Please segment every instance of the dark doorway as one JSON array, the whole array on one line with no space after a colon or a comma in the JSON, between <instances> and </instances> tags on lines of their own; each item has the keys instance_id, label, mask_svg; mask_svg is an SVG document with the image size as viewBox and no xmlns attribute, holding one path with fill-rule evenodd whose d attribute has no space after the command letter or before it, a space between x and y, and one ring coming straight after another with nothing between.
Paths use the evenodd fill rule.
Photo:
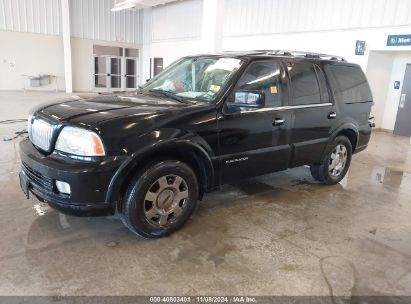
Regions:
<instances>
[{"instance_id":1,"label":"dark doorway","mask_svg":"<svg viewBox=\"0 0 411 304\"><path fill-rule=\"evenodd\" d=\"M163 58L154 58L154 76L158 75L162 70L163 72Z\"/></svg>"},{"instance_id":2,"label":"dark doorway","mask_svg":"<svg viewBox=\"0 0 411 304\"><path fill-rule=\"evenodd\" d=\"M394 134L404 136L411 137L411 64L408 64L405 72L402 89L396 120L394 130Z\"/></svg>"}]
</instances>

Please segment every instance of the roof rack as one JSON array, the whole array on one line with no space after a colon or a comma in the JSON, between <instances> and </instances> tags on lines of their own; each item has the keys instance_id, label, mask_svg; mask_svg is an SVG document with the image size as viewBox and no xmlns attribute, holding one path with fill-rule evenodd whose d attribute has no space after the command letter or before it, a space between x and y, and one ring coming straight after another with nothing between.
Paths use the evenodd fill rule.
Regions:
<instances>
[{"instance_id":1,"label":"roof rack","mask_svg":"<svg viewBox=\"0 0 411 304\"><path fill-rule=\"evenodd\" d=\"M309 52L298 51L282 50L270 50L272 51L267 51L267 54L272 55L273 55L294 56L318 59L325 59L339 61L346 61L345 57L340 56L325 54Z\"/></svg>"}]
</instances>

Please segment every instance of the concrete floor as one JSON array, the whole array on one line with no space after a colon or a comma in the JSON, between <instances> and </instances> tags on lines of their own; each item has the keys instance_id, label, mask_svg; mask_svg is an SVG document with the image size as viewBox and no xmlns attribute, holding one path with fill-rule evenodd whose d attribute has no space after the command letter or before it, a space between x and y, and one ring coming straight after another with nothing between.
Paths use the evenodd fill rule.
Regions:
<instances>
[{"instance_id":1,"label":"concrete floor","mask_svg":"<svg viewBox=\"0 0 411 304\"><path fill-rule=\"evenodd\" d=\"M63 215L32 199L26 200L20 190L17 175L19 168L17 141L0 142L0 295L272 295L411 295L411 149L409 140L385 133L375 132L368 149L354 157L348 176L340 184L333 186L321 186L314 181L305 167L253 179L243 184L226 186L220 191L207 195L192 218L181 231L167 238L151 241L136 239L115 217L91 218L77 218ZM1 105L0 120L12 118L25 118L29 108L36 103L61 97L65 94L23 93L2 92L0 96ZM0 125L0 138L11 135L12 131L25 128L24 124Z\"/></svg>"}]
</instances>

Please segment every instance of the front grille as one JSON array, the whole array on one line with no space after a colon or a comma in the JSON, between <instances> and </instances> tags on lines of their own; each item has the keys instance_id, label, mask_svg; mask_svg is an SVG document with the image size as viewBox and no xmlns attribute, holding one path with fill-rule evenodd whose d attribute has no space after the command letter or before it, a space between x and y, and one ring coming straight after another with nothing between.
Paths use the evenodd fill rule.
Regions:
<instances>
[{"instance_id":1,"label":"front grille","mask_svg":"<svg viewBox=\"0 0 411 304\"><path fill-rule=\"evenodd\" d=\"M45 176L39 172L31 168L26 164L22 162L22 168L24 172L31 182L35 184L33 185L41 188L50 192L53 190L53 182L51 178Z\"/></svg>"},{"instance_id":2,"label":"front grille","mask_svg":"<svg viewBox=\"0 0 411 304\"><path fill-rule=\"evenodd\" d=\"M53 134L53 126L46 122L46 121L39 119L34 119L31 124L29 128L29 137L32 143L36 146L43 150L48 151L49 151Z\"/></svg>"}]
</instances>

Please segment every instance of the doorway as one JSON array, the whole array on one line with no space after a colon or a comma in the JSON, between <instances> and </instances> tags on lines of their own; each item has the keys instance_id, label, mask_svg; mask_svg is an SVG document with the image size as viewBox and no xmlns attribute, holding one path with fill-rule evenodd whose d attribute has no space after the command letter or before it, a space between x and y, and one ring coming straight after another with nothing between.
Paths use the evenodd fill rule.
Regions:
<instances>
[{"instance_id":1,"label":"doorway","mask_svg":"<svg viewBox=\"0 0 411 304\"><path fill-rule=\"evenodd\" d=\"M404 136L411 137L411 64L407 64L404 76L401 94L398 109L394 130L394 134Z\"/></svg>"},{"instance_id":2,"label":"doorway","mask_svg":"<svg viewBox=\"0 0 411 304\"><path fill-rule=\"evenodd\" d=\"M94 79L94 90L98 92L128 91L137 89L138 77L137 73L138 69L138 59L139 49L116 47L93 45L94 61L94 71L93 75Z\"/></svg>"},{"instance_id":3,"label":"doorway","mask_svg":"<svg viewBox=\"0 0 411 304\"><path fill-rule=\"evenodd\" d=\"M154 58L154 76L155 76L162 72L163 70L163 58L159 58L158 57Z\"/></svg>"}]
</instances>

